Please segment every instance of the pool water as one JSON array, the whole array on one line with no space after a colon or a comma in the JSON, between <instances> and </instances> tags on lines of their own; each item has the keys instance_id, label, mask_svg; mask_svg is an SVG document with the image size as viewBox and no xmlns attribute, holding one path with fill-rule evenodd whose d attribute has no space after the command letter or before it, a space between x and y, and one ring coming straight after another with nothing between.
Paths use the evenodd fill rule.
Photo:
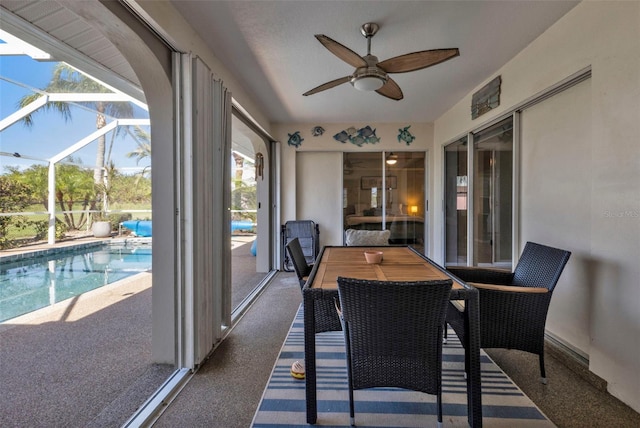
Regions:
<instances>
[{"instance_id":1,"label":"pool water","mask_svg":"<svg viewBox=\"0 0 640 428\"><path fill-rule=\"evenodd\" d=\"M86 292L151 269L151 246L104 245L45 256L30 258L24 258L18 261L2 262L0 268L0 322L2 322L70 298Z\"/></svg>"}]
</instances>

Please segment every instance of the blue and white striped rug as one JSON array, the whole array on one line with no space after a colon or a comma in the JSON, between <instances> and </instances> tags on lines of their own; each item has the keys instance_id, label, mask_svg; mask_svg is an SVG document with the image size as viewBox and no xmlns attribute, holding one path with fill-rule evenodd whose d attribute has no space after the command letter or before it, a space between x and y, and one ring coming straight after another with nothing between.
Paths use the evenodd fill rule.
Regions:
<instances>
[{"instance_id":1,"label":"blue and white striped rug","mask_svg":"<svg viewBox=\"0 0 640 428\"><path fill-rule=\"evenodd\" d=\"M304 342L302 308L300 308L279 355L252 424L253 428L274 427L310 427L306 422L305 389L305 380L296 380L290 374L291 363L304 360ZM358 427L421 427L436 426L436 396L394 388L375 388L355 391L355 418ZM482 375L483 427L550 427L554 426L534 404L483 351L481 355ZM316 340L317 357L318 417L316 425L324 427L349 427L349 407L343 336L342 332L318 333ZM467 427L466 381L463 376L464 352L456 335L450 330L448 343L443 347L443 422L445 427Z\"/></svg>"}]
</instances>

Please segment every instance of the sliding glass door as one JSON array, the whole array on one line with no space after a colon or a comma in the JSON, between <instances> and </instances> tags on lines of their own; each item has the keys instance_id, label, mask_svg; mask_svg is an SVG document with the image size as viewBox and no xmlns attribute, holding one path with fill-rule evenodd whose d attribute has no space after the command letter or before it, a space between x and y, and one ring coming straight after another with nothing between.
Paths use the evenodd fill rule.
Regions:
<instances>
[{"instance_id":1,"label":"sliding glass door","mask_svg":"<svg viewBox=\"0 0 640 428\"><path fill-rule=\"evenodd\" d=\"M446 249L445 258L446 264L450 266L467 265L467 230L468 208L468 161L467 136L445 147L445 245Z\"/></svg>"},{"instance_id":2,"label":"sliding glass door","mask_svg":"<svg viewBox=\"0 0 640 428\"><path fill-rule=\"evenodd\" d=\"M452 143L446 146L444 151L445 189L445 261L447 265L492 266L510 268L512 262L513 240L513 184L514 180L513 141L513 119L510 117L497 123ZM468 141L472 141L472 151L468 150ZM467 218L471 211L471 219Z\"/></svg>"},{"instance_id":3,"label":"sliding glass door","mask_svg":"<svg viewBox=\"0 0 640 428\"><path fill-rule=\"evenodd\" d=\"M265 179L268 156L268 143L235 115L232 117L231 180L231 268L232 290L232 310L236 310L260 283L270 270L269 257L258 256L257 248L260 240L269 240L269 215L265 215L266 221L259 218L259 208L263 206L262 211L268 210L269 190L269 181ZM266 245L262 248L270 248Z\"/></svg>"},{"instance_id":4,"label":"sliding glass door","mask_svg":"<svg viewBox=\"0 0 640 428\"><path fill-rule=\"evenodd\" d=\"M379 152L377 153L344 153L343 177L343 223L345 229L378 230L388 229L391 233L390 244L410 244L423 253L425 238L425 216L428 208L425 189L425 152Z\"/></svg>"},{"instance_id":5,"label":"sliding glass door","mask_svg":"<svg viewBox=\"0 0 640 428\"><path fill-rule=\"evenodd\" d=\"M474 238L474 266L487 265L495 266L500 265L510 266L512 254L512 229L513 159L513 134L512 119L510 118L474 135L474 198L473 202L474 212L473 222Z\"/></svg>"}]
</instances>

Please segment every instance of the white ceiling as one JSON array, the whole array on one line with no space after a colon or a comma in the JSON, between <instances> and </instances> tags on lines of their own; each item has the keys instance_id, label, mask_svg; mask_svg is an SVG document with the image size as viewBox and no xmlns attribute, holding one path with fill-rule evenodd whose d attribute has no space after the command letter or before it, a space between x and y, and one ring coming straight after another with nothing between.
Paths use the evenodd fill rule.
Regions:
<instances>
[{"instance_id":1,"label":"white ceiling","mask_svg":"<svg viewBox=\"0 0 640 428\"><path fill-rule=\"evenodd\" d=\"M480 84L494 76L496 71L579 2L555 0L467 1L254 1L170 0L173 4L256 100L260 108L272 122L432 122ZM75 15L53 1L29 0L2 0L0 11L8 10L38 28L34 31L2 13L3 26L21 38L131 94L144 98L139 89L131 89L137 82L135 75L115 48ZM353 68L336 57L315 39L314 34L325 34L363 56L366 52L366 40L360 33L360 26L367 22L377 22L381 28L372 41L372 53L382 60L414 51L459 47L460 56L426 69L392 76L404 92L404 100L394 101L374 93L359 92L348 83L308 97L301 96L304 92L328 81L352 74ZM78 65L78 55L57 48L55 44L46 42L48 37L63 41L61 45L81 52L88 58ZM103 68L115 73L102 73Z\"/></svg>"},{"instance_id":2,"label":"white ceiling","mask_svg":"<svg viewBox=\"0 0 640 428\"><path fill-rule=\"evenodd\" d=\"M0 0L0 27L14 36L52 55L56 61L64 61L143 102L145 98L137 78L132 68L114 45L103 36L100 32L71 11L55 1L29 0Z\"/></svg>"},{"instance_id":3,"label":"white ceiling","mask_svg":"<svg viewBox=\"0 0 640 428\"><path fill-rule=\"evenodd\" d=\"M271 122L431 122L444 113L463 97L494 74L501 67L579 2L573 1L270 1L206 1L172 0L173 5L198 32L218 58L222 61L255 98ZM380 29L372 41L372 52L380 61L409 52L443 48L459 48L460 56L435 66L414 72L391 75L404 91L404 100L394 101L374 93L358 92L349 83L306 97L302 93L325 82L352 74L353 68L333 55L315 39L314 34L324 34L362 55L366 55L366 40L360 33L360 26L367 22L379 23Z\"/></svg>"}]
</instances>

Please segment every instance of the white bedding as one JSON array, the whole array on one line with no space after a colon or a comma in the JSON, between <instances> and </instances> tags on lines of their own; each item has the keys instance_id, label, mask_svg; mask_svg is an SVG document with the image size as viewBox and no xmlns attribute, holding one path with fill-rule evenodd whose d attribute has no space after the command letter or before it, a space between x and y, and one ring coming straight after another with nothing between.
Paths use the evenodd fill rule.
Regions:
<instances>
[{"instance_id":1,"label":"white bedding","mask_svg":"<svg viewBox=\"0 0 640 428\"><path fill-rule=\"evenodd\" d=\"M351 215L346 216L346 226L353 226L362 224L367 223L382 223L382 216L373 216ZM419 216L399 215L387 215L385 219L387 223L400 222L405 222L424 223L424 218Z\"/></svg>"}]
</instances>

